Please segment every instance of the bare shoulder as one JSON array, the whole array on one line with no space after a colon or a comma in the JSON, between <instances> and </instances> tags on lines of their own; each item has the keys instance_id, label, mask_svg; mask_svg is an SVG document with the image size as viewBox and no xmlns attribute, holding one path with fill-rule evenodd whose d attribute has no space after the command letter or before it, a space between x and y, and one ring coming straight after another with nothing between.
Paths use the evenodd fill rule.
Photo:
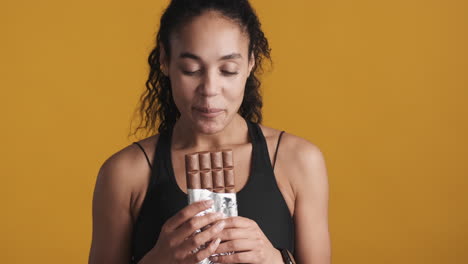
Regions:
<instances>
[{"instance_id":1,"label":"bare shoulder","mask_svg":"<svg viewBox=\"0 0 468 264\"><path fill-rule=\"evenodd\" d=\"M287 176L294 193L294 218L297 234L295 241L296 249L295 256L298 263L330 263L330 239L328 229L328 206L329 192L328 179L324 156L318 146L304 138L288 133L284 133L282 138L277 161L279 168L278 172Z\"/></svg>"},{"instance_id":2,"label":"bare shoulder","mask_svg":"<svg viewBox=\"0 0 468 264\"><path fill-rule=\"evenodd\" d=\"M92 241L89 258L89 263L127 263L130 258L128 249L130 245L134 215L133 208L138 196L138 190L146 184L150 169L142 151L137 145L131 144L115 153L103 162L98 174L93 196L92 214L93 222ZM154 152L154 148L157 138L155 135L139 142L151 158Z\"/></svg>"},{"instance_id":3,"label":"bare shoulder","mask_svg":"<svg viewBox=\"0 0 468 264\"><path fill-rule=\"evenodd\" d=\"M309 165L312 163L320 162L323 158L323 154L319 147L315 144L305 139L295 135L288 133L284 133L283 138L284 142L281 143L283 151L294 157L297 162L296 165L305 166Z\"/></svg>"},{"instance_id":4,"label":"bare shoulder","mask_svg":"<svg viewBox=\"0 0 468 264\"><path fill-rule=\"evenodd\" d=\"M100 189L98 185L105 185L106 189L110 189L115 192L115 195L124 196L129 199L131 198L132 194L136 193L145 182L150 171L146 158L142 150L135 144L130 144L113 154L107 159L103 163L100 169L96 183L96 190ZM152 163L156 142L159 136L155 135L138 141L143 148Z\"/></svg>"},{"instance_id":5,"label":"bare shoulder","mask_svg":"<svg viewBox=\"0 0 468 264\"><path fill-rule=\"evenodd\" d=\"M141 156L137 154L142 153L141 149L135 144L131 144L111 155L103 164L103 168L109 169L113 169L117 167L120 169L125 169L129 165L131 166L138 165L145 160L140 158L145 156ZM149 137L139 141L138 142L144 149L146 153L150 156L154 153L154 147L159 136L158 134L153 136Z\"/></svg>"},{"instance_id":6,"label":"bare shoulder","mask_svg":"<svg viewBox=\"0 0 468 264\"><path fill-rule=\"evenodd\" d=\"M137 165L141 165L142 161L146 161L146 159L140 159L145 156L138 154L143 154L142 150L138 146L134 144L130 144L112 155L102 164L108 166L112 168L117 166L123 169L122 166L126 169L127 165L133 166ZM156 143L159 135L153 135L137 142L143 147L148 156L153 156L155 148Z\"/></svg>"},{"instance_id":7,"label":"bare shoulder","mask_svg":"<svg viewBox=\"0 0 468 264\"><path fill-rule=\"evenodd\" d=\"M282 145L283 156L289 166L289 170L291 171L291 183L300 194L301 190L306 192L312 188L320 187L321 188L326 188L327 176L324 156L320 148L315 144L303 138L289 133L284 133L284 142L281 143Z\"/></svg>"},{"instance_id":8,"label":"bare shoulder","mask_svg":"<svg viewBox=\"0 0 468 264\"><path fill-rule=\"evenodd\" d=\"M305 166L310 165L311 162L319 162L323 160L323 156L322 152L318 146L308 140L285 131L286 132L282 135L280 150L283 154L282 156L288 156L293 157L295 161L292 165L298 165ZM272 139L277 141L281 132L281 130L276 129L261 125L262 130L267 141Z\"/></svg>"},{"instance_id":9,"label":"bare shoulder","mask_svg":"<svg viewBox=\"0 0 468 264\"><path fill-rule=\"evenodd\" d=\"M296 197L303 187L320 182L323 189L326 187L327 178L324 155L319 147L315 144L306 139L290 133L286 131L282 136L278 149L277 162L275 171L288 175L288 179L294 192ZM268 141L268 137L278 139L281 130L270 128L265 126L261 126L263 132Z\"/></svg>"}]
</instances>

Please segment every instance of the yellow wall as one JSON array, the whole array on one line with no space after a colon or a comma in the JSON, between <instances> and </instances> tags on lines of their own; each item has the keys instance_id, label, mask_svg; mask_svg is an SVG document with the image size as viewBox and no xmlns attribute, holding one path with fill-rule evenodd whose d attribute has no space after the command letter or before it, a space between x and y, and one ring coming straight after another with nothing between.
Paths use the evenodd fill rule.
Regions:
<instances>
[{"instance_id":1,"label":"yellow wall","mask_svg":"<svg viewBox=\"0 0 468 264\"><path fill-rule=\"evenodd\" d=\"M330 220L334 263L352 264L399 263L468 263L468 106L465 102L468 98L468 2L460 0L328 1L261 1L253 1L271 43L275 67L265 78L265 124L308 138L322 149L327 159L331 191ZM108 156L131 142L127 136L130 121L147 74L146 58L151 48L159 17L166 1L109 1L7 0L1 2L0 21L1 46L0 51L1 139L2 213L0 228L0 254L2 263L86 263L91 235L91 199L98 168Z\"/></svg>"}]
</instances>

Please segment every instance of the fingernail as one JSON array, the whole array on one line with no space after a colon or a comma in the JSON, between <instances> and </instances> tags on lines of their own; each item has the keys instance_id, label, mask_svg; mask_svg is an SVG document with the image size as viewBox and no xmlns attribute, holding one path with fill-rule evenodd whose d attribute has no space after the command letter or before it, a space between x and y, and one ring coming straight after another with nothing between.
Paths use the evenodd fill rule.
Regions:
<instances>
[{"instance_id":1,"label":"fingernail","mask_svg":"<svg viewBox=\"0 0 468 264\"><path fill-rule=\"evenodd\" d=\"M212 206L214 202L212 199L208 199L210 200L205 200L205 205L208 206Z\"/></svg>"},{"instance_id":2,"label":"fingernail","mask_svg":"<svg viewBox=\"0 0 468 264\"><path fill-rule=\"evenodd\" d=\"M217 256L214 256L209 258L212 262L214 262L218 261L218 257Z\"/></svg>"}]
</instances>

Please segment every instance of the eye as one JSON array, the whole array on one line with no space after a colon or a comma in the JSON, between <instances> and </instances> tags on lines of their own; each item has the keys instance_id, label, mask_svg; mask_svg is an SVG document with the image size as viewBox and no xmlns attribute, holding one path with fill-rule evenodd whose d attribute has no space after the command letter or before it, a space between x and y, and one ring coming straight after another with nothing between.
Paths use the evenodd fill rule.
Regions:
<instances>
[{"instance_id":1,"label":"eye","mask_svg":"<svg viewBox=\"0 0 468 264\"><path fill-rule=\"evenodd\" d=\"M231 76L234 75L238 74L238 72L234 72L222 70L221 72L225 75Z\"/></svg>"},{"instance_id":2,"label":"eye","mask_svg":"<svg viewBox=\"0 0 468 264\"><path fill-rule=\"evenodd\" d=\"M183 74L185 75L192 76L200 72L202 70L190 71L182 70Z\"/></svg>"}]
</instances>

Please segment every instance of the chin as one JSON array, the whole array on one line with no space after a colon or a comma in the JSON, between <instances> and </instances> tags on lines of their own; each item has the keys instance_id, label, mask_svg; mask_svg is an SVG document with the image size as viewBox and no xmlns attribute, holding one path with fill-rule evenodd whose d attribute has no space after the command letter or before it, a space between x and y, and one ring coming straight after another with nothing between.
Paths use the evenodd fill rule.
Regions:
<instances>
[{"instance_id":1,"label":"chin","mask_svg":"<svg viewBox=\"0 0 468 264\"><path fill-rule=\"evenodd\" d=\"M192 115L192 121L194 125L194 129L200 133L210 135L216 134L224 130L229 123L229 122L232 118L224 112L224 113L220 115L213 118L209 118L198 115Z\"/></svg>"},{"instance_id":2,"label":"chin","mask_svg":"<svg viewBox=\"0 0 468 264\"><path fill-rule=\"evenodd\" d=\"M226 126L227 125L223 122L212 120L197 120L195 123L195 129L204 134L209 134L209 135L218 133L222 131Z\"/></svg>"}]
</instances>

